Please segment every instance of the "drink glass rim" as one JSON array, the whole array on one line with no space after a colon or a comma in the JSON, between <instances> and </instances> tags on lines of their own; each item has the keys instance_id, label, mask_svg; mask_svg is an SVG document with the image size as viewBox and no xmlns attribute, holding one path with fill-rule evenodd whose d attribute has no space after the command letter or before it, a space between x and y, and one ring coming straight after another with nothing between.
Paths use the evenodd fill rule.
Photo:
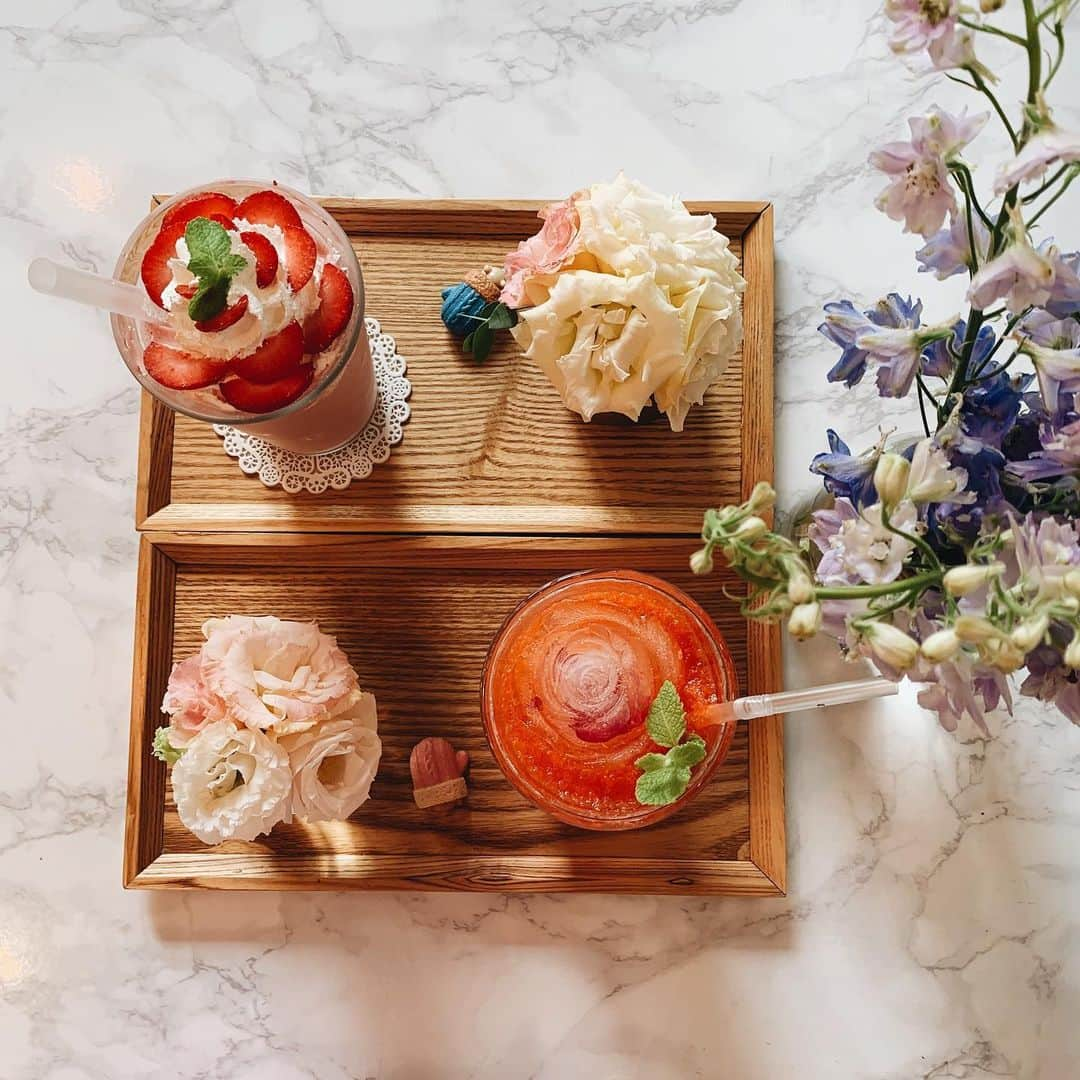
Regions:
<instances>
[{"instance_id":1,"label":"drink glass rim","mask_svg":"<svg viewBox=\"0 0 1080 1080\"><path fill-rule=\"evenodd\" d=\"M275 181L241 178L219 178L176 193L150 211L130 234L117 260L114 276L122 280L123 269L135 246L168 209L190 196L233 186L257 190L276 189L313 211L334 236L355 294L351 324L342 339L343 347L330 369L299 398L272 412L252 413L234 409L228 413L209 414L194 407L176 403L163 397L159 385L141 370L140 364L128 358L122 339L122 328L139 320L111 313L110 321L115 343L130 372L147 392L166 408L202 422L239 427L264 423L288 416L310 405L336 382L356 347L360 332L366 333L365 318L366 297L362 269L348 236L330 213L313 198Z\"/></svg>"},{"instance_id":2,"label":"drink glass rim","mask_svg":"<svg viewBox=\"0 0 1080 1080\"><path fill-rule=\"evenodd\" d=\"M660 806L642 806L640 812L614 818L585 812L558 802L548 793L535 785L508 755L496 730L490 685L497 655L508 631L526 609L550 595L583 580L607 580L628 581L661 593L681 607L698 625L710 646L713 658L732 697L738 696L738 677L732 656L722 633L701 605L681 589L661 578L640 571L621 569L587 569L566 574L547 582L519 601L504 620L489 646L481 676L481 717L486 739L497 764L510 784L533 804L564 823L592 831L628 831L656 823L685 808L706 785L727 756L736 726L732 721L726 725L708 759L696 769L684 794L672 803Z\"/></svg>"}]
</instances>

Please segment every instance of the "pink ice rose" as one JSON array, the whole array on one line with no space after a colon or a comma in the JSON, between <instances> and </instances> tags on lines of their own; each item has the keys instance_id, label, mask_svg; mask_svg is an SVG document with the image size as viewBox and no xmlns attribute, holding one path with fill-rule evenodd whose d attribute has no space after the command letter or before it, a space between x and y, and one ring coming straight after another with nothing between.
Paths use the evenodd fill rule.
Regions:
<instances>
[{"instance_id":1,"label":"pink ice rose","mask_svg":"<svg viewBox=\"0 0 1080 1080\"><path fill-rule=\"evenodd\" d=\"M544 222L539 232L527 240L520 243L515 251L506 256L504 267L507 277L500 296L501 301L512 308L519 308L525 300L525 284L530 277L555 273L571 260L578 246L580 220L575 202L584 192L578 192L562 202L550 203L538 213Z\"/></svg>"},{"instance_id":2,"label":"pink ice rose","mask_svg":"<svg viewBox=\"0 0 1080 1080\"><path fill-rule=\"evenodd\" d=\"M207 725L224 719L226 715L226 704L206 686L201 669L201 653L198 653L173 666L161 709L170 715L170 728L169 741L173 747L183 747Z\"/></svg>"},{"instance_id":3,"label":"pink ice rose","mask_svg":"<svg viewBox=\"0 0 1080 1080\"><path fill-rule=\"evenodd\" d=\"M304 730L349 704L358 686L357 676L334 638L321 632L316 624L282 620L272 617L233 616L209 620L202 629L206 640L201 653L201 674L207 688L226 703L227 714L234 722L258 729L273 728L278 735Z\"/></svg>"}]
</instances>

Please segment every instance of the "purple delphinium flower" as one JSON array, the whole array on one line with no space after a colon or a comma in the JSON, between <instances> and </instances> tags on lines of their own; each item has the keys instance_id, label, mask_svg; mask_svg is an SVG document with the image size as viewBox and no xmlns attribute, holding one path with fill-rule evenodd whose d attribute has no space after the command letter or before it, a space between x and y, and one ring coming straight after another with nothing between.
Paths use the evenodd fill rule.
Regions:
<instances>
[{"instance_id":1,"label":"purple delphinium flower","mask_svg":"<svg viewBox=\"0 0 1080 1080\"><path fill-rule=\"evenodd\" d=\"M904 222L905 231L929 236L941 228L947 215L956 213L957 205L947 165L981 129L989 117L987 112L968 117L966 110L957 116L933 106L926 116L909 118L912 140L892 142L871 153L869 162L892 178L874 204L892 219Z\"/></svg>"},{"instance_id":2,"label":"purple delphinium flower","mask_svg":"<svg viewBox=\"0 0 1080 1080\"><path fill-rule=\"evenodd\" d=\"M827 432L830 451L817 454L810 465L810 472L822 476L825 489L832 494L850 499L856 507L869 505L877 501L877 495L873 480L874 473L881 450L880 445L876 450L864 455L852 455L848 445L830 428Z\"/></svg>"},{"instance_id":3,"label":"purple delphinium flower","mask_svg":"<svg viewBox=\"0 0 1080 1080\"><path fill-rule=\"evenodd\" d=\"M1028 673L1020 688L1021 695L1053 703L1075 724L1080 725L1080 674L1064 666L1063 652L1053 645L1043 644L1027 654L1025 662Z\"/></svg>"},{"instance_id":4,"label":"purple delphinium flower","mask_svg":"<svg viewBox=\"0 0 1080 1080\"><path fill-rule=\"evenodd\" d=\"M823 555L816 569L818 580L828 585L847 585L859 583L859 579L844 564L841 552L834 542L846 522L858 520L858 510L847 497L837 497L832 508L817 509L812 516L813 520L808 530L809 538Z\"/></svg>"},{"instance_id":5,"label":"purple delphinium flower","mask_svg":"<svg viewBox=\"0 0 1080 1080\"><path fill-rule=\"evenodd\" d=\"M930 48L934 43L948 40L958 29L959 0L885 0L884 14L894 25L889 38L890 47L897 53L911 53Z\"/></svg>"},{"instance_id":6,"label":"purple delphinium flower","mask_svg":"<svg viewBox=\"0 0 1080 1080\"><path fill-rule=\"evenodd\" d=\"M921 325L922 300L905 299L896 293L890 293L873 307L862 312L858 311L849 299L825 304L826 319L818 328L819 332L843 350L839 360L826 376L830 382L843 381L849 389L860 382L864 375L873 350L862 345L859 341L880 329L917 329Z\"/></svg>"},{"instance_id":7,"label":"purple delphinium flower","mask_svg":"<svg viewBox=\"0 0 1080 1080\"><path fill-rule=\"evenodd\" d=\"M1005 228L1008 246L992 260L981 267L971 280L967 295L969 301L976 309L985 310L998 300L1004 299L1009 310L1017 314L1032 306L1042 306L1050 299L1055 281L1057 250L1051 245L1040 245L1039 249L1033 248L1020 208L1012 207L1009 212L1010 221Z\"/></svg>"},{"instance_id":8,"label":"purple delphinium flower","mask_svg":"<svg viewBox=\"0 0 1080 1080\"><path fill-rule=\"evenodd\" d=\"M973 260L966 217L958 213L952 213L949 225L930 236L922 248L916 252L916 258L920 265L919 272L933 272L937 280L944 280L954 275L966 272L973 261L979 266L984 262L989 250L990 232L979 216L973 216L972 224L975 240L975 256Z\"/></svg>"},{"instance_id":9,"label":"purple delphinium flower","mask_svg":"<svg viewBox=\"0 0 1080 1080\"><path fill-rule=\"evenodd\" d=\"M1010 462L1008 472L1026 482L1035 482L1065 476L1080 476L1080 417L1058 428L1048 424L1043 425L1040 435L1041 450L1033 453L1026 460Z\"/></svg>"},{"instance_id":10,"label":"purple delphinium flower","mask_svg":"<svg viewBox=\"0 0 1080 1080\"><path fill-rule=\"evenodd\" d=\"M1041 394L1047 410L1053 414L1059 409L1059 399L1062 393L1074 394L1080 391L1080 340L1074 345L1068 345L1070 336L1059 339L1061 347L1047 348L1029 337L1022 340L1019 349L1031 358L1035 366ZM1070 320L1064 323L1065 333L1075 338L1080 336L1080 325ZM1073 328L1069 330L1070 322Z\"/></svg>"},{"instance_id":11,"label":"purple delphinium flower","mask_svg":"<svg viewBox=\"0 0 1080 1080\"><path fill-rule=\"evenodd\" d=\"M1012 377L995 362L991 362L975 384L965 390L960 409L960 427L962 434L986 447L1001 448L1006 437L1018 419L1024 400L1024 394L1034 377L1031 373L1023 373ZM973 360L973 366L977 368L977 362Z\"/></svg>"},{"instance_id":12,"label":"purple delphinium flower","mask_svg":"<svg viewBox=\"0 0 1080 1080\"><path fill-rule=\"evenodd\" d=\"M1055 278L1050 297L1045 306L1048 312L1061 320L1080 313L1080 252L1073 252L1065 254L1058 252L1054 258Z\"/></svg>"},{"instance_id":13,"label":"purple delphinium flower","mask_svg":"<svg viewBox=\"0 0 1080 1080\"><path fill-rule=\"evenodd\" d=\"M959 320L953 325L951 337L938 339L932 342L923 349L921 368L924 375L947 379L951 376L955 361L949 349L950 345L955 352L960 353L967 329L965 320ZM969 363L969 370L977 371L994 346L996 338L993 328L986 324L979 329Z\"/></svg>"}]
</instances>

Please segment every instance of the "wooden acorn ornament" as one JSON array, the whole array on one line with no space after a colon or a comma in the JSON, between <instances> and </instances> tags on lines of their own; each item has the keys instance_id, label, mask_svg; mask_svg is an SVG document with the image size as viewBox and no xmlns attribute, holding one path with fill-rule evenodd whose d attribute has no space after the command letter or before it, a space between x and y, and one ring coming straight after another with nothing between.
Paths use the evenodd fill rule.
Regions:
<instances>
[{"instance_id":1,"label":"wooden acorn ornament","mask_svg":"<svg viewBox=\"0 0 1080 1080\"><path fill-rule=\"evenodd\" d=\"M464 775L469 763L468 752L456 750L446 738L428 737L416 744L410 755L410 766L415 804L422 809L459 801L467 796L468 791Z\"/></svg>"}]
</instances>

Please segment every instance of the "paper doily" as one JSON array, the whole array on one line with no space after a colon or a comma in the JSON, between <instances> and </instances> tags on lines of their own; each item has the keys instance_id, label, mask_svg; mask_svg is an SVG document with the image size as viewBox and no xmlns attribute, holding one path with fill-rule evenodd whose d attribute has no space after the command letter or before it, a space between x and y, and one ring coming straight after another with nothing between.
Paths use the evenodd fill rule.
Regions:
<instances>
[{"instance_id":1,"label":"paper doily","mask_svg":"<svg viewBox=\"0 0 1080 1080\"><path fill-rule=\"evenodd\" d=\"M393 446L400 443L410 410L407 400L413 387L405 375L407 362L397 353L395 338L382 332L377 319L365 318L365 324L374 366L377 394L375 409L366 427L348 444L332 452L307 455L284 450L228 425L214 425L214 432L224 437L224 452L235 458L244 474L255 475L268 487L281 486L286 492L297 493L304 490L317 494L329 489L344 490L353 481L368 477L375 465L388 459Z\"/></svg>"}]
</instances>

